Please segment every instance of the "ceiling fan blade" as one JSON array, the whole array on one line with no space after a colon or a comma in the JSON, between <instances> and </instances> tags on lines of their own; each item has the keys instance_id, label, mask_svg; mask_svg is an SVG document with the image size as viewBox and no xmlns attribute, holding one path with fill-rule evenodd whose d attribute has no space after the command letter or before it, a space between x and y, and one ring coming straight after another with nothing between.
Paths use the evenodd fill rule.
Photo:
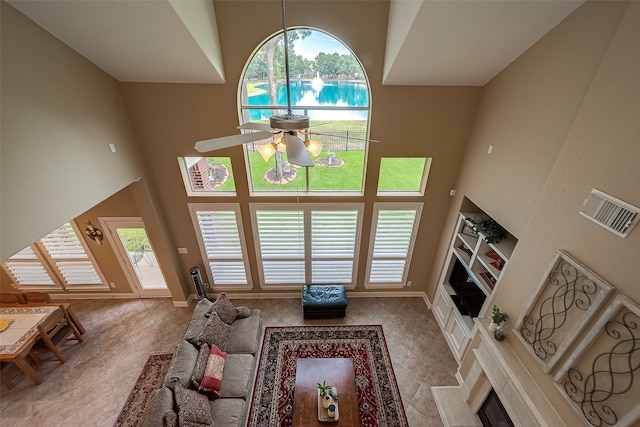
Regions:
<instances>
[{"instance_id":1,"label":"ceiling fan blade","mask_svg":"<svg viewBox=\"0 0 640 427\"><path fill-rule=\"evenodd\" d=\"M339 135L328 133L308 132L305 132L306 135L318 135L331 136L346 139L351 139L355 140L371 142L376 143L381 142L378 140L370 139L353 137L351 136L346 137L342 135Z\"/></svg>"},{"instance_id":2,"label":"ceiling fan blade","mask_svg":"<svg viewBox=\"0 0 640 427\"><path fill-rule=\"evenodd\" d=\"M303 141L299 138L295 136L288 134L284 135L285 140L287 156L287 160L291 163L301 166L308 166L313 167L314 163L309 152L307 151Z\"/></svg>"},{"instance_id":3,"label":"ceiling fan blade","mask_svg":"<svg viewBox=\"0 0 640 427\"><path fill-rule=\"evenodd\" d=\"M272 129L270 125L265 123L249 122L248 122L237 127L237 129L249 130L268 131L272 131Z\"/></svg>"},{"instance_id":4,"label":"ceiling fan blade","mask_svg":"<svg viewBox=\"0 0 640 427\"><path fill-rule=\"evenodd\" d=\"M235 146L251 142L267 139L273 137L271 132L262 131L262 132L249 133L229 136L200 141L195 144L195 149L202 153Z\"/></svg>"}]
</instances>

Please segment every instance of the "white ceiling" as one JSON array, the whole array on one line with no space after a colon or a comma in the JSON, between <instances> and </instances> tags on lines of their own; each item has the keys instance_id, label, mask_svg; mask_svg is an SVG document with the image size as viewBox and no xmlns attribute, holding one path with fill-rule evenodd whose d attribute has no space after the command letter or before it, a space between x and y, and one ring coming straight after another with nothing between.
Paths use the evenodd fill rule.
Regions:
<instances>
[{"instance_id":1,"label":"white ceiling","mask_svg":"<svg viewBox=\"0 0 640 427\"><path fill-rule=\"evenodd\" d=\"M35 22L120 81L127 82L224 83L223 63L220 52L214 7L211 0L97 0L89 1L49 0L6 0ZM483 85L498 73L584 2L584 0L391 0L390 5L383 82L388 85Z\"/></svg>"}]
</instances>

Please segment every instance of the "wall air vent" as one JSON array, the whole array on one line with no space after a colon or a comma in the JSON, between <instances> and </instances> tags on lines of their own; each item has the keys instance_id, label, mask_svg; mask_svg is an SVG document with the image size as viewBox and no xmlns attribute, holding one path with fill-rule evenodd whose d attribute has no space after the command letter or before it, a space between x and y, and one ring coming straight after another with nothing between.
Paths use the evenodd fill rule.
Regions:
<instances>
[{"instance_id":1,"label":"wall air vent","mask_svg":"<svg viewBox=\"0 0 640 427\"><path fill-rule=\"evenodd\" d=\"M640 208L627 203L596 189L592 189L591 193L583 204L580 214L621 237L625 238L629 233L640 217Z\"/></svg>"}]
</instances>

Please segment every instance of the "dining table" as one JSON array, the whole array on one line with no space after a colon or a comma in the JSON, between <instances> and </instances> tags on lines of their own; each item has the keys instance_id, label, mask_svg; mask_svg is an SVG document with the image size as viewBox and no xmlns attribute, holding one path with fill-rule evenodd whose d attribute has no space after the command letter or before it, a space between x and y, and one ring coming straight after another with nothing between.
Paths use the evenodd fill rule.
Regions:
<instances>
[{"instance_id":1,"label":"dining table","mask_svg":"<svg viewBox=\"0 0 640 427\"><path fill-rule=\"evenodd\" d=\"M57 305L46 305L42 306L28 305L4 305L0 307L0 342L0 361L4 362L13 363L36 384L42 383L42 376L34 369L26 358L31 348L39 337L39 333L38 326L46 321L48 317L57 310L62 309Z\"/></svg>"}]
</instances>

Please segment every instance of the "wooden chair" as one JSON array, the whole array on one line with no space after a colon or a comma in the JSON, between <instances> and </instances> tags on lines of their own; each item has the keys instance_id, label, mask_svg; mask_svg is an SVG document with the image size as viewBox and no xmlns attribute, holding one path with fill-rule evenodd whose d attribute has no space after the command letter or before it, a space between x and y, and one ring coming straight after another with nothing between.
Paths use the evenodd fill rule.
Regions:
<instances>
[{"instance_id":1,"label":"wooden chair","mask_svg":"<svg viewBox=\"0 0 640 427\"><path fill-rule=\"evenodd\" d=\"M31 350L30 356L38 365L45 360L54 360L52 359L41 359L38 354L49 351L53 353L58 361L65 364L65 359L59 349L73 334L79 343L84 341L69 317L65 309L58 309L42 324L38 326L40 337Z\"/></svg>"},{"instance_id":2,"label":"wooden chair","mask_svg":"<svg viewBox=\"0 0 640 427\"><path fill-rule=\"evenodd\" d=\"M26 303L50 303L52 302L50 297L47 293L41 292L29 291L27 292L22 292L22 295Z\"/></svg>"},{"instance_id":3,"label":"wooden chair","mask_svg":"<svg viewBox=\"0 0 640 427\"><path fill-rule=\"evenodd\" d=\"M24 299L21 293L11 292L0 292L0 303L9 304L21 304L25 303Z\"/></svg>"}]
</instances>

